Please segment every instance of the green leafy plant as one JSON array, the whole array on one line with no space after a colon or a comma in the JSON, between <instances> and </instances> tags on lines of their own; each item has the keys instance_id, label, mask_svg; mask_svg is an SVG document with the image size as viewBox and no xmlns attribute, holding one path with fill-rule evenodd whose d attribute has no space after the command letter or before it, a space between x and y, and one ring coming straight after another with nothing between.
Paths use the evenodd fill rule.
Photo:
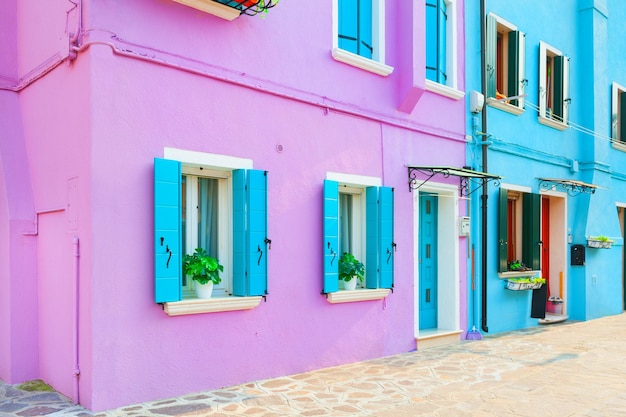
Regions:
<instances>
[{"instance_id":1,"label":"green leafy plant","mask_svg":"<svg viewBox=\"0 0 626 417\"><path fill-rule=\"evenodd\" d=\"M508 270L511 271L527 271L531 269L518 260L515 260L508 263Z\"/></svg>"},{"instance_id":2,"label":"green leafy plant","mask_svg":"<svg viewBox=\"0 0 626 417\"><path fill-rule=\"evenodd\" d=\"M593 237L589 237L589 239L598 241L603 242L613 242L612 240L605 236L601 235Z\"/></svg>"},{"instance_id":3,"label":"green leafy plant","mask_svg":"<svg viewBox=\"0 0 626 417\"><path fill-rule=\"evenodd\" d=\"M508 281L519 283L542 284L546 284L546 279L541 277L521 277L519 278L509 278Z\"/></svg>"},{"instance_id":4,"label":"green leafy plant","mask_svg":"<svg viewBox=\"0 0 626 417\"><path fill-rule=\"evenodd\" d=\"M193 254L186 254L183 258L183 274L192 276L191 278L201 284L207 284L210 280L214 284L218 284L222 281L218 273L223 272L223 266L219 263L217 259L207 254L203 248L196 248Z\"/></svg>"},{"instance_id":5,"label":"green leafy plant","mask_svg":"<svg viewBox=\"0 0 626 417\"><path fill-rule=\"evenodd\" d=\"M350 281L353 277L357 277L358 280L362 282L364 278L365 272L365 268L363 264L351 254L346 252L339 259L338 265L339 269L339 280Z\"/></svg>"}]
</instances>

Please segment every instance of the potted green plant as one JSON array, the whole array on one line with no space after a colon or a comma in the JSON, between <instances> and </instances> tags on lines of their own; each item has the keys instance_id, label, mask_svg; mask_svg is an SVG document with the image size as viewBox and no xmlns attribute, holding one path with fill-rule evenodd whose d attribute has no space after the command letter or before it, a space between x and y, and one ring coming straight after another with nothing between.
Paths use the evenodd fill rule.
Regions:
<instances>
[{"instance_id":1,"label":"potted green plant","mask_svg":"<svg viewBox=\"0 0 626 417\"><path fill-rule=\"evenodd\" d=\"M361 283L363 281L365 273L365 268L363 264L350 253L345 252L339 259L338 265L339 271L339 280L344 281L344 288L347 290L355 290L358 279Z\"/></svg>"},{"instance_id":2,"label":"potted green plant","mask_svg":"<svg viewBox=\"0 0 626 417\"><path fill-rule=\"evenodd\" d=\"M203 248L196 248L193 254L186 254L183 258L183 273L190 276L194 282L198 298L210 298L211 296L214 284L218 284L222 281L218 273L223 272L223 267L217 259L207 254Z\"/></svg>"}]
</instances>

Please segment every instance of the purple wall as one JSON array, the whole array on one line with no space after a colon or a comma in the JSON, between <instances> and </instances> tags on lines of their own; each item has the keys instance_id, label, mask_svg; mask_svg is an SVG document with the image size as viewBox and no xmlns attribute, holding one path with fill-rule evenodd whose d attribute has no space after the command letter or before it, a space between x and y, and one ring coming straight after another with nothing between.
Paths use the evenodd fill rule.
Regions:
<instances>
[{"instance_id":1,"label":"purple wall","mask_svg":"<svg viewBox=\"0 0 626 417\"><path fill-rule=\"evenodd\" d=\"M402 0L387 0L387 62L396 69L386 78L334 61L329 53L332 43L332 1L320 1L315 12L297 2L283 1L264 18L244 16L230 23L167 0L108 1L84 4L84 29L99 28L86 33L77 60L61 66L19 93L24 133L15 135L26 144L35 210L40 211L37 244L38 273L31 273L39 288L38 331L29 336L38 349L39 365L26 376L41 377L69 396L73 393L74 260L72 238L80 238L80 402L96 410L409 351L415 349L414 193L408 192L406 164L464 166L464 103L424 91L423 71L413 69L413 62L422 62L415 43L422 38L423 9L416 6L409 19L399 8ZM254 310L168 317L153 300L152 160L167 147L253 159L255 169L268 170L268 231L273 244L268 259L269 296ZM379 177L386 186L395 187L395 290L384 300L331 305L322 294L322 183L328 171ZM460 311L465 312L465 238L459 238ZM1 343L0 378L16 380L6 365L19 361ZM11 201L9 176L2 148L3 194ZM61 7L22 0L25 10L40 6L56 16ZM14 339L10 322L0 321L0 332ZM0 208L0 219L5 225L13 217L6 207ZM3 265L0 284L4 290L11 274ZM409 110L416 104L411 114L397 110L401 103ZM412 60L404 58L411 50L418 56ZM12 245L4 235L0 245ZM72 12L68 21L78 22Z\"/></svg>"}]
</instances>

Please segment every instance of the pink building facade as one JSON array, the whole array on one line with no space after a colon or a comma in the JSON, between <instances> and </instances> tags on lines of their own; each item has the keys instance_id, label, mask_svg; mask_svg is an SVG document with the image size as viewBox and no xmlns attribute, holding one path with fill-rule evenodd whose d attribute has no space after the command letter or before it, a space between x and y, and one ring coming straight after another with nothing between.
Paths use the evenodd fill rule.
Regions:
<instances>
[{"instance_id":1,"label":"pink building facade","mask_svg":"<svg viewBox=\"0 0 626 417\"><path fill-rule=\"evenodd\" d=\"M466 333L470 250L458 219L467 215L465 199L459 196L459 176L426 175L409 167L463 167L465 159L464 30L462 0L447 1L446 80L426 79L426 4L396 0L361 0L371 6L371 57L348 51L343 43L342 0L306 2L284 0L261 16L240 15L206 0L192 3L208 5L208 12L171 0L76 0L1 0L0 85L0 379L13 384L38 377L93 411L411 351L437 338L460 341ZM180 276L181 255L198 245L193 206L201 206L193 191L199 178L208 178L215 184L217 253L225 268L222 282L210 300L198 300ZM158 166L163 160L174 163L179 196L173 234L159 234ZM366 263L366 279L355 291L345 291L336 279L337 257L348 247ZM261 215L254 210L253 173L261 173ZM332 232L346 221L332 211L345 208L349 200L350 231ZM160 299L160 271L171 286ZM249 228L261 217L260 243ZM236 188L241 173L244 187Z\"/></svg>"}]
</instances>

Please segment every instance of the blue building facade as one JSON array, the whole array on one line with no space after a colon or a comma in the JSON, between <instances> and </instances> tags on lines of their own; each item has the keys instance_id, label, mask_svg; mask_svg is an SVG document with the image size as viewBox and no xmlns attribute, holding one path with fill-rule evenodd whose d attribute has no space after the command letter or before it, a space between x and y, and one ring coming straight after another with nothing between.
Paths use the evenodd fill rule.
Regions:
<instances>
[{"instance_id":1,"label":"blue building facade","mask_svg":"<svg viewBox=\"0 0 626 417\"><path fill-rule=\"evenodd\" d=\"M469 320L479 331L493 333L566 320L587 320L620 313L624 310L624 213L626 205L626 62L624 51L626 4L618 0L585 0L565 2L483 0L466 4L467 163L470 168L501 177L499 181L486 181L469 199L472 229L470 244L472 261L468 267L473 290L468 292ZM540 278L547 280L540 289L531 289Z\"/></svg>"}]
</instances>

